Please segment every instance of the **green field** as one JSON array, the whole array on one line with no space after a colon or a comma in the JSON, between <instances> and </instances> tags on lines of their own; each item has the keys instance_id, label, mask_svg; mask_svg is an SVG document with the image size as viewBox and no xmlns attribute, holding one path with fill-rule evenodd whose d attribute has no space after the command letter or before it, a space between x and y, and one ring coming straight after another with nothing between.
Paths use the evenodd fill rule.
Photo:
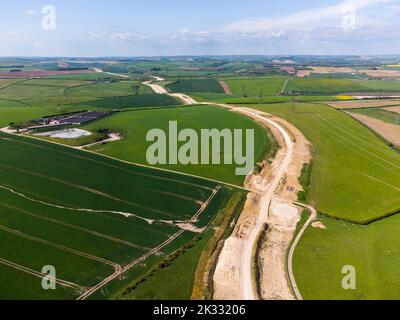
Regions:
<instances>
[{"instance_id":1,"label":"green field","mask_svg":"<svg viewBox=\"0 0 400 320\"><path fill-rule=\"evenodd\" d=\"M294 262L294 271L296 280L304 299L353 300L400 299L400 294L398 290L400 283L400 261L399 256L400 240L398 236L400 229L400 216L396 215L373 223L366 226L362 226L322 217L319 218L328 229L308 228L295 251ZM343 266L352 265L356 268L356 290L343 290L342 285L342 280L345 275L341 274Z\"/></svg>"},{"instance_id":2,"label":"green field","mask_svg":"<svg viewBox=\"0 0 400 320\"><path fill-rule=\"evenodd\" d=\"M201 93L199 92L220 93L224 93L224 90L217 79L180 79L175 82L167 85L166 87L172 92L185 93L190 93L194 92Z\"/></svg>"},{"instance_id":3,"label":"green field","mask_svg":"<svg viewBox=\"0 0 400 320\"><path fill-rule=\"evenodd\" d=\"M119 82L107 83L108 82L92 83L87 85L74 87L67 90L67 96L92 96L98 98L109 97L124 96L138 94L148 94L153 92L149 87L143 85L138 81L123 81Z\"/></svg>"},{"instance_id":4,"label":"green field","mask_svg":"<svg viewBox=\"0 0 400 320\"><path fill-rule=\"evenodd\" d=\"M395 112L388 111L382 108L367 108L363 109L355 109L350 112L360 114L374 118L388 123L400 125L400 114Z\"/></svg>"},{"instance_id":5,"label":"green field","mask_svg":"<svg viewBox=\"0 0 400 320\"><path fill-rule=\"evenodd\" d=\"M102 82L88 81L83 81L80 79L72 79L58 78L52 79L44 78L46 79L18 80L0 80L0 125L4 126L10 123L18 123L54 114L71 112L89 109L118 109L144 107L153 107L178 105L181 103L174 98L164 95L158 95L151 93L151 89L142 85L137 81Z\"/></svg>"},{"instance_id":6,"label":"green field","mask_svg":"<svg viewBox=\"0 0 400 320\"><path fill-rule=\"evenodd\" d=\"M12 107L0 106L0 127L4 127L9 125L11 123L18 123L27 121L33 119L39 118L47 114L49 112L43 108L39 107L25 107L27 106L22 107L20 106Z\"/></svg>"},{"instance_id":7,"label":"green field","mask_svg":"<svg viewBox=\"0 0 400 320\"><path fill-rule=\"evenodd\" d=\"M304 133L308 140L313 144L316 154L308 200L316 205L319 211L331 216L361 223L365 223L400 210L400 155L391 149L371 131L344 113L323 105L298 103L295 109L291 104L280 104L257 106L255 108L274 114L291 122Z\"/></svg>"},{"instance_id":8,"label":"green field","mask_svg":"<svg viewBox=\"0 0 400 320\"><path fill-rule=\"evenodd\" d=\"M201 235L200 239L189 244L190 247L184 249L182 252L175 255L166 263L151 271L144 283L129 285L117 295L117 299L130 300L190 300L193 288L193 278L194 280L198 260L205 245L213 232L211 229Z\"/></svg>"},{"instance_id":9,"label":"green field","mask_svg":"<svg viewBox=\"0 0 400 320\"><path fill-rule=\"evenodd\" d=\"M272 96L279 95L284 85L288 78L280 78L276 77L272 78L259 78L256 77L252 78L241 78L227 79L225 80L229 86L233 94L243 97L259 97Z\"/></svg>"},{"instance_id":10,"label":"green field","mask_svg":"<svg viewBox=\"0 0 400 320\"><path fill-rule=\"evenodd\" d=\"M59 80L57 79L76 80L83 80L92 81L100 79L112 79L125 80L126 78L116 75L111 75L107 73L83 73L81 74L68 74L60 75L48 76L44 78L47 79L52 79Z\"/></svg>"},{"instance_id":11,"label":"green field","mask_svg":"<svg viewBox=\"0 0 400 320\"><path fill-rule=\"evenodd\" d=\"M255 157L257 161L264 159L265 155L271 151L271 143L266 135L265 130L249 119L238 114L230 112L222 108L207 106L181 107L180 108L148 110L127 112L121 112L93 123L82 128L91 131L105 128L121 132L124 138L123 140L104 145L97 146L92 150L97 152L124 160L137 163L147 164L146 155L146 151L152 143L146 141L146 136L149 130L155 128L159 128L168 132L169 121L178 121L178 125L179 129L191 128L198 132L202 129L211 129L215 128L221 130L225 128L236 129L255 129ZM236 165L198 165L192 164L186 165L166 165L160 166L170 170L178 171L192 174L236 184L242 185L244 177L235 175Z\"/></svg>"},{"instance_id":12,"label":"green field","mask_svg":"<svg viewBox=\"0 0 400 320\"><path fill-rule=\"evenodd\" d=\"M315 95L330 95L343 93L347 93L390 92L400 92L400 81L367 80L334 79L328 78L297 78L289 81L287 87L286 85L285 93L290 94Z\"/></svg>"},{"instance_id":13,"label":"green field","mask_svg":"<svg viewBox=\"0 0 400 320\"><path fill-rule=\"evenodd\" d=\"M215 97L218 99L212 99L213 101L226 103L231 104L261 104L278 103L291 102L294 98L291 96L267 96L265 97L246 97L248 98L243 97L237 98L227 97L223 98L219 97ZM296 102L313 102L334 101L339 101L344 100L339 97L335 96L296 96L295 99Z\"/></svg>"},{"instance_id":14,"label":"green field","mask_svg":"<svg viewBox=\"0 0 400 320\"><path fill-rule=\"evenodd\" d=\"M62 105L83 101L93 100L97 97L94 95L79 95L68 97L68 90L73 87L90 83L92 82L86 82L75 80L67 80L63 79L59 80L35 79L33 80L21 80L4 87L0 91L0 101L4 101L6 100L21 104L27 107L40 107L55 111L62 109Z\"/></svg>"},{"instance_id":15,"label":"green field","mask_svg":"<svg viewBox=\"0 0 400 320\"><path fill-rule=\"evenodd\" d=\"M396 81L394 80L390 81L374 80L351 80L355 83L364 87L369 91L382 92L400 92L400 81Z\"/></svg>"},{"instance_id":16,"label":"green field","mask_svg":"<svg viewBox=\"0 0 400 320\"><path fill-rule=\"evenodd\" d=\"M179 236L174 241L159 250L158 254L149 258L146 264L137 264L129 271L139 273L154 267L166 256L195 237L194 233L182 230L174 224L165 223L161 220L188 220L196 213L201 214L196 225L200 227L207 225L234 191L209 181L131 165L96 155L32 139L7 135L0 133L0 238L2 243L9 244L0 248L0 280L3 287L9 289L0 291L0 299L16 298L43 299L72 299L114 272L117 265L124 267L136 259L145 255L175 234ZM70 285L58 284L59 290L45 291L40 286L41 278L30 273L39 272L44 265L52 265L56 268L58 280L65 280ZM110 283L116 288L123 286L124 282L117 279ZM114 292L108 289L105 296L98 292L99 297L105 298ZM211 200L206 207L202 205L207 199ZM147 219L154 220L151 224Z\"/></svg>"},{"instance_id":17,"label":"green field","mask_svg":"<svg viewBox=\"0 0 400 320\"><path fill-rule=\"evenodd\" d=\"M102 99L81 103L80 105L84 106L88 106L96 108L113 110L134 108L151 107L172 106L176 106L182 104L177 100L169 95L151 94L144 94L140 95L136 95L116 97Z\"/></svg>"}]
</instances>

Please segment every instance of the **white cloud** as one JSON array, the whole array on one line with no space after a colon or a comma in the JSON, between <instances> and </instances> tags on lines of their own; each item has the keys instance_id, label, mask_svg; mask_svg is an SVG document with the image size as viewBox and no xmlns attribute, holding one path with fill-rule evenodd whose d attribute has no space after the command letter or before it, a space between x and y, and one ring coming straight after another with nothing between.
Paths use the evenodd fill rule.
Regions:
<instances>
[{"instance_id":1,"label":"white cloud","mask_svg":"<svg viewBox=\"0 0 400 320\"><path fill-rule=\"evenodd\" d=\"M299 12L285 16L270 18L249 18L231 23L221 28L221 32L236 33L251 33L268 32L280 30L297 30L304 29L308 30L330 25L341 26L342 20L349 10L355 10L356 14L358 14L372 6L382 5L386 5L390 3L397 2L397 0L346 0L336 5Z\"/></svg>"},{"instance_id":2,"label":"white cloud","mask_svg":"<svg viewBox=\"0 0 400 320\"><path fill-rule=\"evenodd\" d=\"M31 16L33 16L37 14L37 11L30 9L26 11L26 15Z\"/></svg>"}]
</instances>

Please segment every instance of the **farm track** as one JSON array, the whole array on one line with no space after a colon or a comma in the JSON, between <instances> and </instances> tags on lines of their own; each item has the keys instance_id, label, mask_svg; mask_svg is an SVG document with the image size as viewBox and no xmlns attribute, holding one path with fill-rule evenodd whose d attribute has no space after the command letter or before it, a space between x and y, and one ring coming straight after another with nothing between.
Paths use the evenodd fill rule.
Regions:
<instances>
[{"instance_id":1,"label":"farm track","mask_svg":"<svg viewBox=\"0 0 400 320\"><path fill-rule=\"evenodd\" d=\"M279 95L282 96L284 95L286 88L290 80L293 80L293 78L290 78L286 80L283 86Z\"/></svg>"},{"instance_id":2,"label":"farm track","mask_svg":"<svg viewBox=\"0 0 400 320\"><path fill-rule=\"evenodd\" d=\"M70 248L66 247L62 245L56 244L46 240L26 234L21 232L7 227L0 224L0 230L4 231L8 233L13 234L19 237L23 238L55 248L79 256L107 265L111 266L115 272L121 270L121 266L114 262L95 256Z\"/></svg>"},{"instance_id":3,"label":"farm track","mask_svg":"<svg viewBox=\"0 0 400 320\"><path fill-rule=\"evenodd\" d=\"M154 213L163 215L170 218L175 215L172 213L150 207L133 202L121 199L97 190L87 187L71 183L67 181L41 174L17 168L10 166L0 164L0 168L1 167L14 171L21 172L21 173L41 178L54 182L55 182L74 188L111 200L136 207L140 209L152 211ZM126 212L106 210L97 210L98 212L105 213L109 213L118 214L122 215L126 217L134 217L138 219L143 220L150 224L154 223L154 220L145 218L135 213L131 212ZM90 209L79 209L78 207L78 211L96 212L96 210ZM65 207L60 207L60 209L67 209L71 210L71 208Z\"/></svg>"},{"instance_id":4,"label":"farm track","mask_svg":"<svg viewBox=\"0 0 400 320\"><path fill-rule=\"evenodd\" d=\"M71 224L66 222L32 213L23 209L8 205L0 204L2 207L15 210L26 215L48 222L56 224L72 229L76 230L107 240L120 244L137 249L142 250L150 250L151 248L144 247L125 240L114 237L95 231L85 228Z\"/></svg>"},{"instance_id":5,"label":"farm track","mask_svg":"<svg viewBox=\"0 0 400 320\"><path fill-rule=\"evenodd\" d=\"M60 250L74 254L112 266L114 269L114 273L108 277L102 280L99 284L92 288L83 288L77 285L61 280L57 280L62 284L84 292L78 299L85 299L104 286L116 278L129 270L152 255L157 253L184 233L187 230L181 229L158 246L149 250L146 254L128 264L123 268L118 264L60 245L2 226L0 226L0 230L5 231L26 239L56 248ZM162 192L170 196L174 196L187 201L194 202L200 206L196 213L189 221L191 223L196 223L198 218L204 211L217 194L221 187L220 184L214 189L199 184L173 179L126 170L131 173L136 174L150 178L161 179L161 180L175 182L206 190L213 191L206 201L201 201L188 197L177 195L171 192ZM0 186L0 188L31 201L44 205L62 209L103 213L116 213L128 216L128 213L105 210L97 210L78 208L72 208L58 205L34 199L6 186ZM110 240L125 244L128 244L127 242L114 238L83 228L49 218L36 215L25 211L26 213L41 219L83 231ZM33 174L39 177L49 179L55 182L66 184L73 187L77 187L85 191L116 200L121 200L114 197L86 187L72 184L66 181L30 172L26 170L19 170L25 174ZM118 165L113 166L107 163L72 154L68 152L61 152L70 156L81 158L121 169ZM38 277L42 278L43 274L29 269L22 266L18 266L18 270L22 270L30 273ZM142 219L149 223L153 223L156 221L143 218L135 214L135 218ZM16 265L8 261L4 261L8 266L12 265L15 269ZM31 144L24 141L13 140L18 143L22 143ZM151 167L147 167L154 170L167 171ZM196 178L203 178L192 175L184 175ZM46 149L51 149L38 145L34 146ZM130 243L129 244L135 248L139 247ZM14 139L1 138L2 139L12 140ZM168 171L172 173L179 173L172 171ZM241 188L233 185L231 187ZM183 101L187 97L183 96ZM132 217L131 212L128 217ZM11 169L17 170L16 167ZM203 179L210 181L210 179Z\"/></svg>"},{"instance_id":6,"label":"farm track","mask_svg":"<svg viewBox=\"0 0 400 320\"><path fill-rule=\"evenodd\" d=\"M119 272L105 279L97 285L91 288L81 295L77 300L85 300L93 294L115 279L131 269L135 266L149 257L157 253L185 232L186 231L181 229L161 244L154 248L144 255L136 259L126 266ZM191 219L189 222L191 223L195 223L199 217L213 199L220 189L221 187L219 184L207 200Z\"/></svg>"},{"instance_id":7,"label":"farm track","mask_svg":"<svg viewBox=\"0 0 400 320\"><path fill-rule=\"evenodd\" d=\"M244 277L241 277L242 284L244 289L244 295L245 299L254 299L254 290L252 280L252 271L251 267L252 255L252 250L263 225L265 213L260 212L257 224L252 232L249 240L246 244L245 252L242 257L242 271ZM142 256L136 259L121 269L115 268L115 272L95 286L87 289L77 300L84 300L88 298L96 292L118 277L149 257L157 253L185 232L185 230L181 229L170 237L165 241ZM288 150L284 160L282 161L278 175L274 179L268 191L264 195L269 204L271 201L271 196L282 179L288 163L292 155L290 146L291 140L284 128L273 121L248 110L239 109L239 112L256 119L266 122L277 129L283 136L287 145ZM150 87L157 93L162 94L166 94L179 99L187 104L200 104L190 97L183 94L170 94L163 88L152 82L148 82L144 84ZM189 223L195 223L199 217L213 199L220 189L222 185L218 185L213 191L209 198L202 204L194 216L190 219ZM201 104L218 105L232 110L232 107L224 104L206 103ZM163 171L178 173L173 171L166 170L135 164L140 166ZM104 162L92 159L87 159L104 165ZM67 152L61 152L72 156L81 157ZM201 177L185 174L184 175L199 178ZM128 77L123 75L108 73L114 75ZM204 179L211 181L221 183L210 179ZM283 88L284 92L288 79ZM249 190L231 185L236 188ZM154 175L155 178L163 178ZM222 183L221 184L229 185L230 184ZM156 81L162 80L157 78ZM116 165L115 167L120 168ZM112 157L107 157L113 159ZM130 162L125 162L131 164Z\"/></svg>"},{"instance_id":8,"label":"farm track","mask_svg":"<svg viewBox=\"0 0 400 320\"><path fill-rule=\"evenodd\" d=\"M48 276L39 272L23 266L4 259L0 258L0 264L2 264L11 268L15 269L42 279L46 276L47 276L49 280L51 279L57 283L64 287L73 289L79 292L81 292L85 290L85 288L78 285L74 283L64 280L58 278L54 278L50 276Z\"/></svg>"},{"instance_id":9,"label":"farm track","mask_svg":"<svg viewBox=\"0 0 400 320\"><path fill-rule=\"evenodd\" d=\"M86 160L124 171L128 173L150 178L177 183L211 191L212 188L202 185L181 180L137 172L101 161L71 153L50 148L40 145L34 144L19 140L12 140L18 143L31 145L54 152ZM181 172L157 167L150 166L138 163L123 160L110 156L101 154L88 150L82 149L80 151L119 162L143 168L151 169L155 171L176 174L176 175L194 178L228 186L229 187L245 191L254 191L247 188L218 180ZM74 147L47 140L45 142L63 147L68 149L79 150ZM7 127L0 129L0 131L6 134L18 136L15 132L11 132ZM44 140L31 136L23 136L29 139L44 142ZM232 109L232 108L225 104L225 107ZM6 139L11 140L8 138L0 138L1 139ZM209 104L212 105L219 105L217 104Z\"/></svg>"},{"instance_id":10,"label":"farm track","mask_svg":"<svg viewBox=\"0 0 400 320\"><path fill-rule=\"evenodd\" d=\"M262 230L268 214L268 209L264 212L260 210L256 225L251 232L249 238L245 240L244 250L242 254L240 278L243 297L244 300L256 300L255 290L253 280L252 263L253 249L256 244L258 237ZM294 146L290 136L284 127L275 122L260 115L256 112L252 112L248 110L238 108L235 110L250 117L275 128L282 136L286 145L285 157L281 162L278 172L269 186L268 190L263 192L264 200L268 208L271 203L273 194L286 174L292 159ZM294 251L301 237L306 229L315 217L316 213L314 208L309 207L312 213L309 219L303 227L296 238L289 254L288 264L290 281L293 289L297 297L301 299L301 295L297 287L292 269L292 260ZM200 104L211 105L217 105L232 110L232 105L209 103L205 102ZM283 94L289 81L292 79L290 77L285 83L280 94ZM195 100L188 104L199 104Z\"/></svg>"},{"instance_id":11,"label":"farm track","mask_svg":"<svg viewBox=\"0 0 400 320\"><path fill-rule=\"evenodd\" d=\"M17 81L13 83L7 85L0 88L0 92L1 91L15 85L16 85L20 84L29 80L26 79L22 79L24 80Z\"/></svg>"},{"instance_id":12,"label":"farm track","mask_svg":"<svg viewBox=\"0 0 400 320\"><path fill-rule=\"evenodd\" d=\"M200 205L204 202L202 202L197 199L192 198L187 196L179 195L179 194L158 189L141 187L137 186L131 186L130 184L130 187L141 191L146 191L151 192L157 194L162 194L170 196L178 199L182 199L189 202L195 203ZM43 159L40 161L45 162L62 167L70 169L74 169L76 168L65 163L61 163L52 161L45 159ZM20 157L29 157L29 155L17 152L12 152L8 150L2 150L2 152L11 154L16 155ZM113 178L106 176L103 178L113 180ZM34 160L34 158L31 159Z\"/></svg>"},{"instance_id":13,"label":"farm track","mask_svg":"<svg viewBox=\"0 0 400 320\"><path fill-rule=\"evenodd\" d=\"M151 225L155 223L157 221L153 219L148 219L137 215L132 213L116 211L108 210L89 209L85 208L78 208L68 207L60 205L50 203L32 198L27 196L8 187L1 185L0 184L0 188L7 191L33 202L39 203L43 205L66 210L82 212L106 213L109 213L121 215L127 218L133 217L137 219L142 220L146 222Z\"/></svg>"},{"instance_id":14,"label":"farm track","mask_svg":"<svg viewBox=\"0 0 400 320\"><path fill-rule=\"evenodd\" d=\"M126 212L107 210L94 209L78 208L68 207L54 204L39 200L34 199L14 190L14 189L1 185L0 184L0 189L8 191L18 196L26 199L33 202L52 207L65 210L76 211L80 212L99 213L108 213L121 215L127 218L135 218L139 220L143 220L150 225L156 224L168 224L168 225L172 224L176 225L177 221L166 222L165 220L155 219L148 219L137 215L132 213ZM204 206L205 202L199 201L196 204L200 205L200 209ZM181 196L185 199L186 197Z\"/></svg>"}]
</instances>

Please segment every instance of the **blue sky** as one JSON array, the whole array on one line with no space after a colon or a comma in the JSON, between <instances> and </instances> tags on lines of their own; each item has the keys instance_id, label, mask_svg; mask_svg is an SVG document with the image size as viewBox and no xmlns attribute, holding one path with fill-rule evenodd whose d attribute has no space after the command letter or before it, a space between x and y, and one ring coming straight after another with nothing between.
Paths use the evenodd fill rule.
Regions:
<instances>
[{"instance_id":1,"label":"blue sky","mask_svg":"<svg viewBox=\"0 0 400 320\"><path fill-rule=\"evenodd\" d=\"M0 10L3 14L0 23L0 56L7 56L55 56L135 56L229 54L400 54L400 0L295 0L155 0L151 1L133 0L52 0L44 1L30 0L20 1L0 0ZM56 10L56 28L50 30L42 28L42 21L45 15L41 13L43 5L52 5Z\"/></svg>"}]
</instances>

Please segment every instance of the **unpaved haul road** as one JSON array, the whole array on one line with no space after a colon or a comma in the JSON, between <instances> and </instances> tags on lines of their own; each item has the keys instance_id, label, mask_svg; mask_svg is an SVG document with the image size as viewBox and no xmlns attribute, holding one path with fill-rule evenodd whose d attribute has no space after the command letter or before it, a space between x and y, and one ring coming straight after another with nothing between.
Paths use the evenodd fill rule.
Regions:
<instances>
[{"instance_id":1,"label":"unpaved haul road","mask_svg":"<svg viewBox=\"0 0 400 320\"><path fill-rule=\"evenodd\" d=\"M143 85L145 85L149 87L157 94L169 94L167 90L163 87L153 82L156 81L163 81L161 80L157 80L162 78L156 78L156 80L148 81L143 82Z\"/></svg>"},{"instance_id":2,"label":"unpaved haul road","mask_svg":"<svg viewBox=\"0 0 400 320\"><path fill-rule=\"evenodd\" d=\"M190 105L194 104L198 104L199 103L189 96L181 93L169 93L165 88L161 86L154 82L160 81L164 81L164 79L159 77L151 76L156 80L143 82L143 84L149 87L157 94L165 94L178 99L184 103L185 104Z\"/></svg>"},{"instance_id":3,"label":"unpaved haul road","mask_svg":"<svg viewBox=\"0 0 400 320\"><path fill-rule=\"evenodd\" d=\"M286 153L277 170L275 175L268 188L264 193L261 201L260 212L256 224L251 231L249 237L245 240L241 260L240 276L241 300L257 300L256 289L253 282L253 274L252 269L253 253L258 237L267 221L268 217L270 204L275 191L288 170L293 157L294 144L286 130L280 125L274 121L264 116L246 109L242 109L238 108L237 111L247 115L277 129L284 139L286 147Z\"/></svg>"}]
</instances>

